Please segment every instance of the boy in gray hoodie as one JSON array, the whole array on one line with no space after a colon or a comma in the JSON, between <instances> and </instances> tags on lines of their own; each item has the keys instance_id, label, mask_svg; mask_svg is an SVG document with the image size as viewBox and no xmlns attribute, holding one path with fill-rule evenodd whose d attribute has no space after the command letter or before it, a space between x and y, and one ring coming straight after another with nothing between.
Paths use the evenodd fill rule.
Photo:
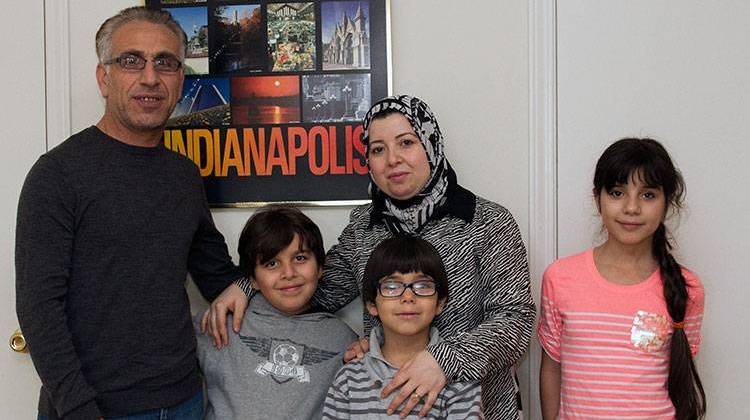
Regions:
<instances>
[{"instance_id":1,"label":"boy in gray hoodie","mask_svg":"<svg viewBox=\"0 0 750 420\"><path fill-rule=\"evenodd\" d=\"M358 338L348 326L332 314L310 311L310 301L321 275L325 254L319 228L300 211L292 208L276 208L255 213L243 229L239 242L240 268L251 280L252 287L259 292L250 300L240 332L235 334L234 345L216 349L210 336L201 335L199 329L200 315L195 322L198 344L198 359L205 378L207 393L206 419L320 419L326 392L342 362L346 346Z\"/></svg>"}]
</instances>

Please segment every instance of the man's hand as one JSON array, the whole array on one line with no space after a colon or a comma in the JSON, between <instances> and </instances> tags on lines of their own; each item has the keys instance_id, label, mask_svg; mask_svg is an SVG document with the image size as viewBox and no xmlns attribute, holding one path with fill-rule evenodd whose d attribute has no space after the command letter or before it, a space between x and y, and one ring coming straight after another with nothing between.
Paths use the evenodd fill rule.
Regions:
<instances>
[{"instance_id":1,"label":"man's hand","mask_svg":"<svg viewBox=\"0 0 750 420\"><path fill-rule=\"evenodd\" d=\"M214 300L204 314L201 323L201 333L204 334L208 333L213 339L215 347L219 349L230 344L227 328L227 318L230 311L233 315L232 329L235 333L239 333L244 314L248 305L248 300L247 296L237 284L231 284Z\"/></svg>"},{"instance_id":2,"label":"man's hand","mask_svg":"<svg viewBox=\"0 0 750 420\"><path fill-rule=\"evenodd\" d=\"M402 366L391 381L384 388L381 394L381 398L385 398L394 391L400 388L387 410L387 414L390 415L397 411L400 406L404 404L403 408L400 412L400 418L405 418L420 401L424 399L424 405L419 413L420 418L426 416L436 401L439 394L447 383L447 378L437 362L430 353L425 350L419 353L411 360Z\"/></svg>"}]
</instances>

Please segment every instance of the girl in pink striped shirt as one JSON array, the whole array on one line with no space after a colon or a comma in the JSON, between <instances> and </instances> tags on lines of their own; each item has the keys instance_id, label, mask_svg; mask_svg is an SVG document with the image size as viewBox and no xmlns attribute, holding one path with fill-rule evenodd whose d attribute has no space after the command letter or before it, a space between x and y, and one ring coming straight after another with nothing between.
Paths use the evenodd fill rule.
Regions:
<instances>
[{"instance_id":1,"label":"girl in pink striped shirt","mask_svg":"<svg viewBox=\"0 0 750 420\"><path fill-rule=\"evenodd\" d=\"M593 192L608 238L603 244L579 254L557 260L544 273L538 334L543 350L540 378L541 405L544 419L698 419L704 417L706 408L704 391L693 361L699 347L704 297L702 284L694 274L678 264L670 252L671 247L664 221L669 213L680 209L684 193L684 182L666 150L656 140L627 138L615 142L604 151L596 165Z\"/></svg>"}]
</instances>

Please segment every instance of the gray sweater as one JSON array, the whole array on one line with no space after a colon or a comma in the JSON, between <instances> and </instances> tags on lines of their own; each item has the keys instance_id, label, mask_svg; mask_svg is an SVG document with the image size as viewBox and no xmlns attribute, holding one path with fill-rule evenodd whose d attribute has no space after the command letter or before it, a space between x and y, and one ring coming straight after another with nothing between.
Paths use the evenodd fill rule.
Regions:
<instances>
[{"instance_id":1,"label":"gray sweater","mask_svg":"<svg viewBox=\"0 0 750 420\"><path fill-rule=\"evenodd\" d=\"M280 312L268 303L260 293L251 298L239 335L230 331L231 345L220 350L214 349L210 337L198 334L198 358L205 378L208 397L206 419L261 419L265 420L282 419L320 419L323 401L336 372L343 365L343 352L357 337L351 329L334 315L319 312L288 316ZM194 321L197 332L200 314Z\"/></svg>"},{"instance_id":2,"label":"gray sweater","mask_svg":"<svg viewBox=\"0 0 750 420\"><path fill-rule=\"evenodd\" d=\"M383 400L379 396L385 385L392 380L398 369L390 364L382 354L383 335L381 327L374 327L370 334L370 350L362 360L352 360L339 371L326 397L323 415L324 420L375 420L385 418L398 418L398 413L387 417L386 410L396 393L391 394L387 399ZM426 418L431 419L470 420L483 419L481 396L481 387L478 381L449 383L441 392ZM433 327L430 332L430 345L436 345L440 340L437 330ZM406 419L418 419L417 415L422 406L420 402Z\"/></svg>"},{"instance_id":3,"label":"gray sweater","mask_svg":"<svg viewBox=\"0 0 750 420\"><path fill-rule=\"evenodd\" d=\"M151 148L130 146L109 137L93 126L75 135L41 157L28 174L19 201L16 241L16 281L18 318L43 385L40 395L40 412L54 418L95 419L101 416L115 416L182 403L201 389L195 354L196 347L185 286L188 270L205 297L212 299L241 274L232 263L222 236L214 226L204 193L202 180L193 162L160 146Z\"/></svg>"}]
</instances>

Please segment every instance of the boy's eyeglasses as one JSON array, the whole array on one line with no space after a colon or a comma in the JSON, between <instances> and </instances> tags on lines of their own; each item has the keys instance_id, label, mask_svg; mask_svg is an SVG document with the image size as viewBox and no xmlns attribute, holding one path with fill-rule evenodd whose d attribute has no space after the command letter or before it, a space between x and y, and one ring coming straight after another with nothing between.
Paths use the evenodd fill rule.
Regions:
<instances>
[{"instance_id":1,"label":"boy's eyeglasses","mask_svg":"<svg viewBox=\"0 0 750 420\"><path fill-rule=\"evenodd\" d=\"M380 283L379 288L379 293L384 297L389 298L393 298L402 296L406 289L409 287L414 295L422 297L427 297L435 295L437 291L435 282L431 280L421 280L407 284L401 281L387 280Z\"/></svg>"},{"instance_id":2,"label":"boy's eyeglasses","mask_svg":"<svg viewBox=\"0 0 750 420\"><path fill-rule=\"evenodd\" d=\"M149 60L137 54L129 53L123 53L118 57L114 58L103 63L103 64L107 65L115 63L119 64L122 70L134 72L143 70L146 66L146 62L151 61L156 71L162 73L176 73L182 66L182 62L176 57L168 55L157 57Z\"/></svg>"}]
</instances>

